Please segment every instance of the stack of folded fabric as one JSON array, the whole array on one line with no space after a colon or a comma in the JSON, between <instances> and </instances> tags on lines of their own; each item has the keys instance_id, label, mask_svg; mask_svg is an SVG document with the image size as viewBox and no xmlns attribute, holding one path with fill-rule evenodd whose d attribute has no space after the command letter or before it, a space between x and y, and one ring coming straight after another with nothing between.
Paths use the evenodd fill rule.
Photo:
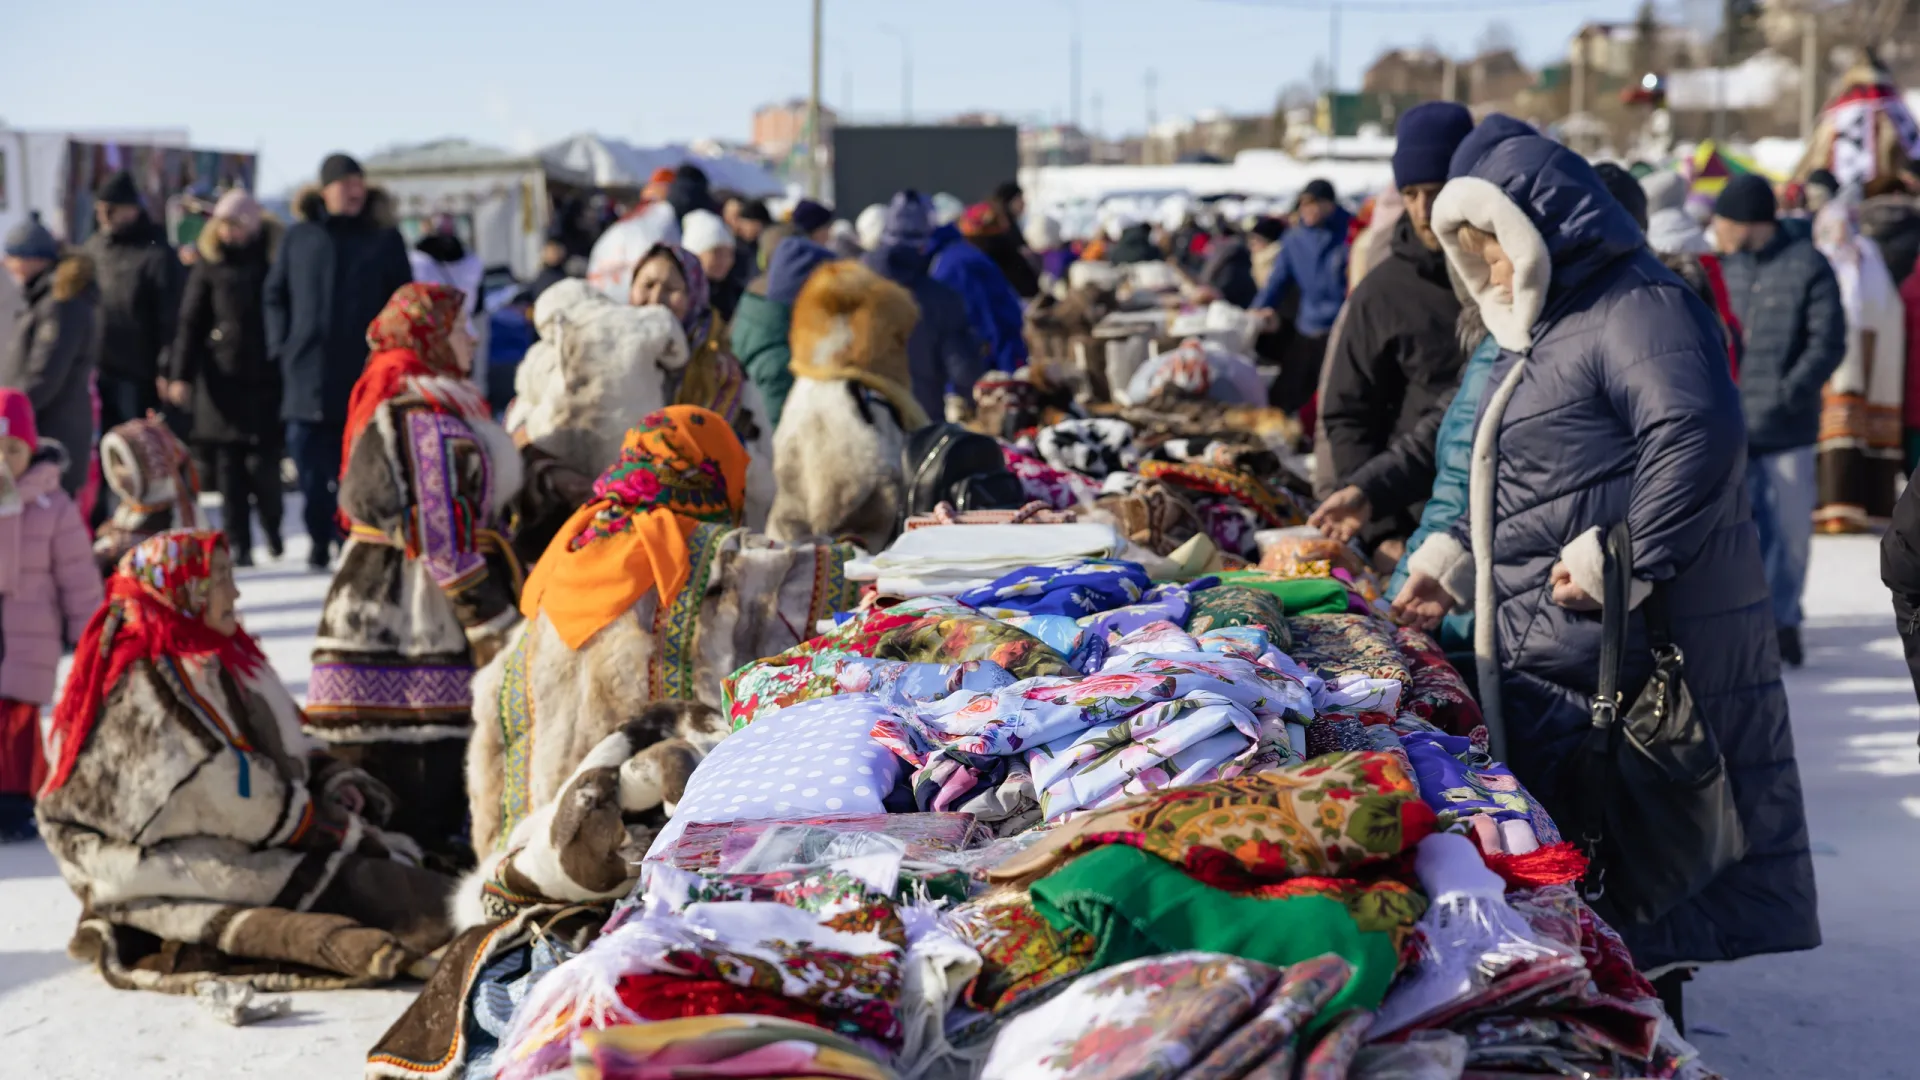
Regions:
<instances>
[{"instance_id":1,"label":"stack of folded fabric","mask_svg":"<svg viewBox=\"0 0 1920 1080\"><path fill-rule=\"evenodd\" d=\"M1031 565L1066 566L1088 559L1112 558L1124 552L1127 541L1110 525L1090 521L1050 525L968 525L932 526L905 533L871 559L851 561L846 567L849 580L875 583L881 595L904 597L949 596L989 584L1008 571Z\"/></svg>"}]
</instances>

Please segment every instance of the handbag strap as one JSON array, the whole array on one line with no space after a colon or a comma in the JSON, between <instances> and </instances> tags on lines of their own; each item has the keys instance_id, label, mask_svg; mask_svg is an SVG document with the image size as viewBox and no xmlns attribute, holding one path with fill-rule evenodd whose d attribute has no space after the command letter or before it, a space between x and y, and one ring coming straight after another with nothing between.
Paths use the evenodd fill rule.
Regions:
<instances>
[{"instance_id":1,"label":"handbag strap","mask_svg":"<svg viewBox=\"0 0 1920 1080\"><path fill-rule=\"evenodd\" d=\"M1603 559L1603 596L1601 653L1593 712L1593 722L1596 727L1609 726L1619 706L1621 672L1627 645L1629 614L1629 587L1633 567L1631 545L1626 525L1623 521L1610 528L1605 539Z\"/></svg>"}]
</instances>

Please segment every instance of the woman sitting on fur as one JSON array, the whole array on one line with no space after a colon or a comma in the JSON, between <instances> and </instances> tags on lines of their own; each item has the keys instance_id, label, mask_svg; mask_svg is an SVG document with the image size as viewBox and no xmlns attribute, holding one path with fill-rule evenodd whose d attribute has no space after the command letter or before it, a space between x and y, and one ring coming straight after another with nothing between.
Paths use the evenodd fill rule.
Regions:
<instances>
[{"instance_id":1,"label":"woman sitting on fur","mask_svg":"<svg viewBox=\"0 0 1920 1080\"><path fill-rule=\"evenodd\" d=\"M470 681L474 667L494 655L516 621L520 569L494 525L521 484L520 454L493 420L482 392L468 379L474 342L465 329L463 294L444 286L414 283L400 288L367 332L372 354L352 393L346 430L339 506L352 523L350 537L321 614L308 693L309 729L342 756L413 800L392 823L431 852L464 863L462 761L471 724Z\"/></svg>"},{"instance_id":2,"label":"woman sitting on fur","mask_svg":"<svg viewBox=\"0 0 1920 1080\"><path fill-rule=\"evenodd\" d=\"M277 989L364 985L391 979L446 940L449 879L415 865L419 852L409 840L380 830L396 803L391 789L323 754L301 732L298 708L234 613L238 595L224 536L211 531L171 531L144 540L127 555L107 585L108 601L87 624L49 736L50 768L37 808L40 831L84 909L71 951L92 960L113 986L187 993L208 977L230 977Z\"/></svg>"},{"instance_id":3,"label":"woman sitting on fur","mask_svg":"<svg viewBox=\"0 0 1920 1080\"><path fill-rule=\"evenodd\" d=\"M648 749L658 761L619 783L621 808L633 813L671 807L692 764L728 732L719 714L722 679L748 661L776 654L812 636L816 622L852 601L842 568L854 550L846 545L786 547L739 526L747 456L734 432L716 413L693 406L673 406L647 417L629 433L619 460L594 484L595 499L569 519L530 575L521 605L528 621L512 645L476 676L473 686L476 727L467 762L474 844L487 872L490 851L505 857L541 838L528 835L554 825L538 818L590 757L618 770L634 752ZM619 883L533 881L541 894L557 900L585 900ZM609 736L649 716L625 752L593 753ZM569 863L544 859L552 869Z\"/></svg>"}]
</instances>

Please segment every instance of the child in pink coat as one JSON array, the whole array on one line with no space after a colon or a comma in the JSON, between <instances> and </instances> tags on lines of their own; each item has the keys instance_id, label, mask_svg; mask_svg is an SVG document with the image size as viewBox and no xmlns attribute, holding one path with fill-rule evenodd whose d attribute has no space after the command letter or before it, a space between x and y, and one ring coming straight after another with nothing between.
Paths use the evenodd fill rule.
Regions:
<instances>
[{"instance_id":1,"label":"child in pink coat","mask_svg":"<svg viewBox=\"0 0 1920 1080\"><path fill-rule=\"evenodd\" d=\"M0 843L33 836L33 795L45 773L38 718L42 707L53 701L58 661L67 645L78 640L89 619L103 601L102 583L93 561L89 533L76 507L59 485L67 451L56 442L39 440L30 399L18 390L0 389L0 592Z\"/></svg>"}]
</instances>

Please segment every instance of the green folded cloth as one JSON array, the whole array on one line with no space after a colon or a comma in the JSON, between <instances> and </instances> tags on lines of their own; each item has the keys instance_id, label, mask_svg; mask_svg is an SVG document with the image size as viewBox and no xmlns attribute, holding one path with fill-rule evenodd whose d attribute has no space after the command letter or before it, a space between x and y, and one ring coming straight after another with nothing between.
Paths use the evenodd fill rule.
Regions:
<instances>
[{"instance_id":1,"label":"green folded cloth","mask_svg":"<svg viewBox=\"0 0 1920 1080\"><path fill-rule=\"evenodd\" d=\"M1190 950L1222 953L1284 967L1332 952L1353 965L1353 976L1320 1014L1330 1020L1349 1008L1377 1009L1397 971L1400 945L1426 907L1424 895L1395 880L1366 883L1351 879L1300 878L1237 895L1199 882L1168 862L1128 845L1107 844L1091 850L1029 887L1035 908L1055 929L1087 932L1099 941L1092 970L1151 955Z\"/></svg>"},{"instance_id":2,"label":"green folded cloth","mask_svg":"<svg viewBox=\"0 0 1920 1080\"><path fill-rule=\"evenodd\" d=\"M1257 570L1224 571L1218 575L1221 584L1247 587L1267 593L1279 600L1288 616L1315 614L1341 614L1349 611L1349 591L1342 583L1331 578L1278 578L1265 571Z\"/></svg>"}]
</instances>

